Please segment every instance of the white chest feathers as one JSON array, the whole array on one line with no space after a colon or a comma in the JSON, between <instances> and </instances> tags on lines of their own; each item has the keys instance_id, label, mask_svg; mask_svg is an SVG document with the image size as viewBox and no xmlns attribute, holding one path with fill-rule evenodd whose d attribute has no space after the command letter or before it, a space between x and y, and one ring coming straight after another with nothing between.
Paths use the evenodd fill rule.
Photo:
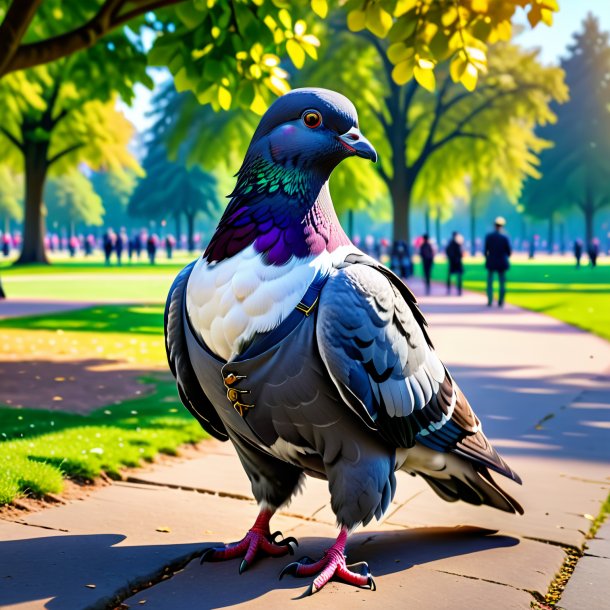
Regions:
<instances>
[{"instance_id":1,"label":"white chest feathers","mask_svg":"<svg viewBox=\"0 0 610 610\"><path fill-rule=\"evenodd\" d=\"M225 360L232 360L240 351L242 346L256 334L270 331L292 312L319 271L331 271L334 260L344 259L346 253L343 247L336 250L332 255L326 251L317 256L304 259L291 258L285 265L266 265L259 254L251 246L230 259L210 264L200 258L194 267L187 286L187 310L192 326L210 350Z\"/></svg>"}]
</instances>

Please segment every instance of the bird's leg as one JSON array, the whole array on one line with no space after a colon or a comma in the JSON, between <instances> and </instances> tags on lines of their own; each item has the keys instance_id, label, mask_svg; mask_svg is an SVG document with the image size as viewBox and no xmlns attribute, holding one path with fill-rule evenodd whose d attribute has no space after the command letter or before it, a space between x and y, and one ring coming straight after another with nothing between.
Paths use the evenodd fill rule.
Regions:
<instances>
[{"instance_id":1,"label":"bird's leg","mask_svg":"<svg viewBox=\"0 0 610 610\"><path fill-rule=\"evenodd\" d=\"M367 564L363 562L349 566L346 563L346 558L344 554L348 532L347 527L343 526L335 543L326 551L321 559L315 562L307 557L286 566L280 574L280 580L286 573L301 577L311 576L318 574L311 584L307 592L309 594L315 593L323 587L333 578L358 587L367 587L375 591L376 586Z\"/></svg>"},{"instance_id":2,"label":"bird's leg","mask_svg":"<svg viewBox=\"0 0 610 610\"><path fill-rule=\"evenodd\" d=\"M243 557L239 570L240 575L252 564L255 557L261 553L276 557L283 556L289 553L294 554L293 545L298 546L297 540L291 536L276 543L277 538L282 536L280 531L271 534L269 524L275 511L264 507L260 512L253 526L241 541L227 544L222 547L205 549L201 557L201 564L205 561L220 561L239 557Z\"/></svg>"}]
</instances>

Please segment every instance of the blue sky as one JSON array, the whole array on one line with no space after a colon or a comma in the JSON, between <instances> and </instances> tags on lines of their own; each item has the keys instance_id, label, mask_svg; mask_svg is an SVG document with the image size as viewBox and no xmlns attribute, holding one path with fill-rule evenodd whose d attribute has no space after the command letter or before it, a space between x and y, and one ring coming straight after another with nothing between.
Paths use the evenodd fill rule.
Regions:
<instances>
[{"instance_id":1,"label":"blue sky","mask_svg":"<svg viewBox=\"0 0 610 610\"><path fill-rule=\"evenodd\" d=\"M599 17L602 29L606 31L610 30L610 0L559 0L560 10L555 16L554 25L550 28L541 23L533 30L527 25L525 30L518 38L519 43L527 47L539 47L541 51L541 58L546 63L556 63L565 52L566 47L570 43L573 32L579 29L582 22L588 12L592 12ZM145 116L150 109L150 103L152 92L139 84L136 88L136 98L132 107L121 106L130 121L141 131L150 126L151 120ZM166 71L155 70L152 75L156 82L160 82L169 75ZM527 23L525 17L520 17L519 23Z\"/></svg>"}]
</instances>

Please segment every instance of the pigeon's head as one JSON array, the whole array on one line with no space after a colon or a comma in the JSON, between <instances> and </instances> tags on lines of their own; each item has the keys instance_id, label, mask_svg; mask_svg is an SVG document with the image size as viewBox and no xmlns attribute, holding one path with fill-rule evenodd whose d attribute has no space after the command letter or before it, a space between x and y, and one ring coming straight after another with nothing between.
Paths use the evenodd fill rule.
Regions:
<instances>
[{"instance_id":1,"label":"pigeon's head","mask_svg":"<svg viewBox=\"0 0 610 610\"><path fill-rule=\"evenodd\" d=\"M259 123L252 140L247 157L260 156L275 164L291 169L295 168L316 170L329 174L339 162L350 156L357 156L376 161L377 153L371 144L359 130L356 109L349 99L338 93L329 90L317 88L305 88L294 90L277 99L269 108Z\"/></svg>"}]
</instances>

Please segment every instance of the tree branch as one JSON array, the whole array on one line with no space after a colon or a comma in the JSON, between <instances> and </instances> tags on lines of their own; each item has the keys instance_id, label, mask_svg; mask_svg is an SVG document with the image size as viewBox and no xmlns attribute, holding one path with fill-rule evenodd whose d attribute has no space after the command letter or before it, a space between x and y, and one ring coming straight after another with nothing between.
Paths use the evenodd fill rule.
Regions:
<instances>
[{"instance_id":1,"label":"tree branch","mask_svg":"<svg viewBox=\"0 0 610 610\"><path fill-rule=\"evenodd\" d=\"M68 154L86 145L84 142L80 142L74 144L59 152L54 155L48 160L47 165L49 167L63 157Z\"/></svg>"},{"instance_id":2,"label":"tree branch","mask_svg":"<svg viewBox=\"0 0 610 610\"><path fill-rule=\"evenodd\" d=\"M2 133L22 152L24 151L24 147L22 143L12 134L4 127L0 126L0 132Z\"/></svg>"},{"instance_id":3,"label":"tree branch","mask_svg":"<svg viewBox=\"0 0 610 610\"><path fill-rule=\"evenodd\" d=\"M15 53L18 49L22 39L42 1L43 0L30 0L29 2L20 0L13 0L9 7L4 19L0 27L0 75L10 63Z\"/></svg>"},{"instance_id":4,"label":"tree branch","mask_svg":"<svg viewBox=\"0 0 610 610\"><path fill-rule=\"evenodd\" d=\"M18 70L24 69L43 64L56 60L92 46L101 38L113 30L134 18L152 10L180 3L186 0L106 0L96 15L85 24L69 32L34 43L18 46L11 59L0 72L0 76ZM127 4L137 5L132 9L122 14L119 12ZM22 0L14 0L14 4L23 4Z\"/></svg>"}]
</instances>

